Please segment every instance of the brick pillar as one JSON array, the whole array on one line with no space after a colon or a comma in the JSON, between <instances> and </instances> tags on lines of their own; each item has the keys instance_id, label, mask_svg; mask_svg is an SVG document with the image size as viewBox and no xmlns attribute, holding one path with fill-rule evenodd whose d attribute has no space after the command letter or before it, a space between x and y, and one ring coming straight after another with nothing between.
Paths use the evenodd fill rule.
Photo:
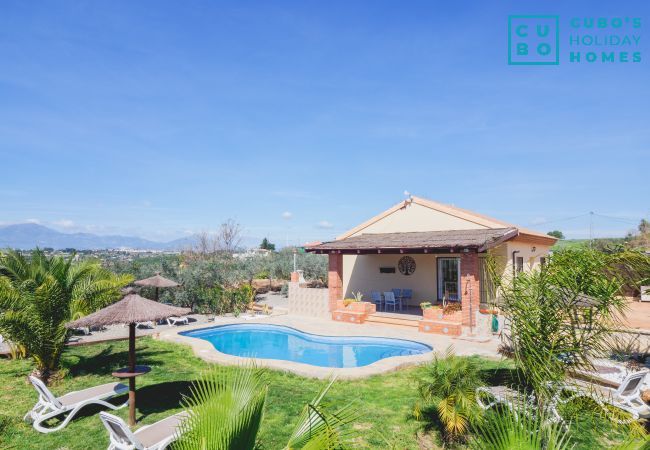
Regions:
<instances>
[{"instance_id":1,"label":"brick pillar","mask_svg":"<svg viewBox=\"0 0 650 450\"><path fill-rule=\"evenodd\" d=\"M329 307L330 311L334 311L336 308L336 301L343 299L342 283L343 273L343 255L329 253L329 260L328 286L329 296Z\"/></svg>"},{"instance_id":2,"label":"brick pillar","mask_svg":"<svg viewBox=\"0 0 650 450\"><path fill-rule=\"evenodd\" d=\"M465 326L476 325L476 314L479 310L480 298L480 294L479 261L477 253L461 253L460 269L461 271L461 284L462 324ZM470 317L470 300L471 304L472 315Z\"/></svg>"}]
</instances>

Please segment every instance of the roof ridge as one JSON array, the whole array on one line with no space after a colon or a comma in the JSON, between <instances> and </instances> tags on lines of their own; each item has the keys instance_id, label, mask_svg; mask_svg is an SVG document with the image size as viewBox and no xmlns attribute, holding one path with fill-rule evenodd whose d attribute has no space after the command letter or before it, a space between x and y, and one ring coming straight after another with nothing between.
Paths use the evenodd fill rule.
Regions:
<instances>
[{"instance_id":1,"label":"roof ridge","mask_svg":"<svg viewBox=\"0 0 650 450\"><path fill-rule=\"evenodd\" d=\"M368 220L336 237L336 240L344 239L363 230L373 224L401 209L407 207L410 203L414 203L485 227L489 229L495 229L495 225L500 225L509 228L516 228L519 232L523 234L553 239L554 238L543 233L532 230L479 213L473 211L442 203L421 197L415 196L411 196L409 199L401 201L388 209L374 216Z\"/></svg>"},{"instance_id":2,"label":"roof ridge","mask_svg":"<svg viewBox=\"0 0 650 450\"><path fill-rule=\"evenodd\" d=\"M540 232L523 227L480 213L463 208L460 208L453 205L449 205L420 197L412 196L414 201L422 206L429 207L444 212L444 209L452 210L483 220L506 226L507 227L512 227L517 228L521 233L544 237L552 237ZM432 205L435 205L442 208L440 209ZM482 224L488 226L490 225Z\"/></svg>"}]
</instances>

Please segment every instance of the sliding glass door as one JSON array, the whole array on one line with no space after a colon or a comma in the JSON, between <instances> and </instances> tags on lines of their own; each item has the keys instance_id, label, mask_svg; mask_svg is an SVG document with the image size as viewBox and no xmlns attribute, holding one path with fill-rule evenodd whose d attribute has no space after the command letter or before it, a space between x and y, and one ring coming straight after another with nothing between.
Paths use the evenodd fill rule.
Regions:
<instances>
[{"instance_id":1,"label":"sliding glass door","mask_svg":"<svg viewBox=\"0 0 650 450\"><path fill-rule=\"evenodd\" d=\"M442 257L437 259L437 270L438 300L445 298L452 301L458 301L461 299L460 280L460 258Z\"/></svg>"}]
</instances>

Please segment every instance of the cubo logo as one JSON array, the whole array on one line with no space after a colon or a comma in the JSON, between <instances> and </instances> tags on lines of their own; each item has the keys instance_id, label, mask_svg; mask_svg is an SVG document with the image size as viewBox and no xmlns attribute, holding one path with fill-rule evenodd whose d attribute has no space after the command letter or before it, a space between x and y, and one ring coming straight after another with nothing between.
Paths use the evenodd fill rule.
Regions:
<instances>
[{"instance_id":1,"label":"cubo logo","mask_svg":"<svg viewBox=\"0 0 650 450\"><path fill-rule=\"evenodd\" d=\"M508 17L508 64L513 65L559 65L559 17L551 15L513 15Z\"/></svg>"}]
</instances>

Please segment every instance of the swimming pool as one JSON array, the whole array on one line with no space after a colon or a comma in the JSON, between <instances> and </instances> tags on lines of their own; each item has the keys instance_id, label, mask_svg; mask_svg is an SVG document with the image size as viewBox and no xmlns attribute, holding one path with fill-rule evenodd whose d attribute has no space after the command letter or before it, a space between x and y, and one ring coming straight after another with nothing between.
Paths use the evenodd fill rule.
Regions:
<instances>
[{"instance_id":1,"label":"swimming pool","mask_svg":"<svg viewBox=\"0 0 650 450\"><path fill-rule=\"evenodd\" d=\"M306 333L296 329L279 325L259 324L232 324L213 327L179 333L184 336L202 339L209 342L220 352L234 356L291 361L315 366L337 368L349 368L366 366L382 359L398 356L420 355L432 351L430 346L414 341L379 337L323 336Z\"/></svg>"}]
</instances>

